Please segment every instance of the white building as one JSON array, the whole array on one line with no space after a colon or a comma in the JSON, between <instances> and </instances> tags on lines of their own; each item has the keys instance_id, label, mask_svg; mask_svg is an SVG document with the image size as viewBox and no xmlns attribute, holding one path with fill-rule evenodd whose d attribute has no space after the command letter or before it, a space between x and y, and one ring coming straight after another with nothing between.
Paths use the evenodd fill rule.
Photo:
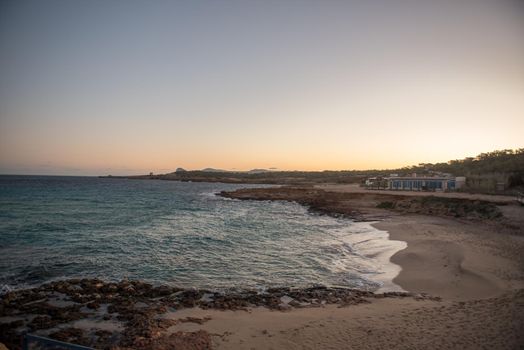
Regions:
<instances>
[{"instance_id":1,"label":"white building","mask_svg":"<svg viewBox=\"0 0 524 350\"><path fill-rule=\"evenodd\" d=\"M387 182L387 189L392 190L424 191L453 191L459 189L465 185L466 177L450 177L446 176L442 177L432 176L434 177L424 176L417 176L415 173L413 176L391 177L386 178Z\"/></svg>"}]
</instances>

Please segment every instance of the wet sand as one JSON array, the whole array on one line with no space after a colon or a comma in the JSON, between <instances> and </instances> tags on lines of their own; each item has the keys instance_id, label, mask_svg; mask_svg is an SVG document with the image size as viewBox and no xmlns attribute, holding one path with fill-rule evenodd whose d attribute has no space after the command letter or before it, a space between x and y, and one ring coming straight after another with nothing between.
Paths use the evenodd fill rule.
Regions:
<instances>
[{"instance_id":1,"label":"wet sand","mask_svg":"<svg viewBox=\"0 0 524 350\"><path fill-rule=\"evenodd\" d=\"M524 288L524 236L518 233L503 232L503 228L481 222L416 215L397 215L376 224L376 227L388 231L392 239L405 241L409 244L406 249L396 253L390 260L394 263L400 265L402 269L393 282L410 292L424 292L452 300L467 300L494 297L510 290Z\"/></svg>"}]
</instances>

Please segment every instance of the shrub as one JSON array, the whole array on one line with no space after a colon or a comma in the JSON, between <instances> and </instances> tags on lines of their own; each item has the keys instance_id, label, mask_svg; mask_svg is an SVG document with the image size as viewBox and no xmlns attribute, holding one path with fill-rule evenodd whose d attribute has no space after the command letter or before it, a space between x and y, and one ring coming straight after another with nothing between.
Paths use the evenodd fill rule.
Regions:
<instances>
[{"instance_id":1,"label":"shrub","mask_svg":"<svg viewBox=\"0 0 524 350\"><path fill-rule=\"evenodd\" d=\"M375 207L379 208L386 209L394 209L395 207L395 202L389 201L385 201L380 203Z\"/></svg>"}]
</instances>

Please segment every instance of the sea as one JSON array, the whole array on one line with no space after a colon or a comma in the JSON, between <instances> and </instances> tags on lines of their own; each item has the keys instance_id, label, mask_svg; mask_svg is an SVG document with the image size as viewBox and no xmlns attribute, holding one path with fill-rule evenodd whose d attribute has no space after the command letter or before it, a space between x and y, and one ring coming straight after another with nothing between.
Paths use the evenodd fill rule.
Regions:
<instances>
[{"instance_id":1,"label":"sea","mask_svg":"<svg viewBox=\"0 0 524 350\"><path fill-rule=\"evenodd\" d=\"M281 201L243 201L223 198L216 193L243 188L268 186L260 185L180 182L156 180L138 180L114 178L39 176L0 176L0 292L35 286L60 279L94 277L106 280L137 279L156 284L164 284L188 288L204 288L213 290L254 289L261 290L272 287L306 287L320 285L374 290L402 290L392 282L401 267L389 262L391 255L406 247L405 242L390 240L388 232L376 229L369 223L311 213L303 205Z\"/></svg>"}]
</instances>

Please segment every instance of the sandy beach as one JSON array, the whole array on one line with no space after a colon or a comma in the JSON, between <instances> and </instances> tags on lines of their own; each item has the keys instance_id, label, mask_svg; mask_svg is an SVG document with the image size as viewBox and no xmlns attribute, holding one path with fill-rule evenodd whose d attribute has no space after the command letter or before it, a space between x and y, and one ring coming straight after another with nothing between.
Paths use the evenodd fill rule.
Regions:
<instances>
[{"instance_id":1,"label":"sandy beach","mask_svg":"<svg viewBox=\"0 0 524 350\"><path fill-rule=\"evenodd\" d=\"M391 256L391 261L401 267L401 271L392 281L406 292L385 294L333 289L292 290L278 289L265 294L220 295L198 290L184 290L167 287L156 287L140 282L107 283L99 280L75 280L59 282L37 289L12 293L2 299L2 341L16 349L17 331L23 329L36 330L53 338L108 349L412 349L518 349L524 346L524 229L522 223L524 209L509 198L471 197L464 195L440 198L423 193L413 194L347 190L306 187L259 188L243 189L220 195L243 200L286 200L301 203L314 212L326 215L345 216L354 220L369 221L378 229L388 231L391 239L405 241L408 247Z\"/></svg>"},{"instance_id":2,"label":"sandy beach","mask_svg":"<svg viewBox=\"0 0 524 350\"><path fill-rule=\"evenodd\" d=\"M176 330L193 331L204 329L213 335L213 345L218 349L484 349L518 349L522 344L522 312L524 296L522 292L512 292L495 298L460 302L446 301L418 301L403 299L389 299L375 300L369 304L363 304L342 308L335 306L328 306L321 308L293 310L288 312L270 311L266 309L254 309L249 312L237 311L185 310L178 316L209 317L212 319L204 324L185 323L175 326Z\"/></svg>"},{"instance_id":3,"label":"sandy beach","mask_svg":"<svg viewBox=\"0 0 524 350\"><path fill-rule=\"evenodd\" d=\"M278 1L178 0L140 1L0 0L0 350L296 350L353 349L420 350L453 349L524 350L524 0L380 1Z\"/></svg>"},{"instance_id":4,"label":"sandy beach","mask_svg":"<svg viewBox=\"0 0 524 350\"><path fill-rule=\"evenodd\" d=\"M520 222L524 209L513 203L510 197L458 194L440 194L454 198L492 201L497 204L503 203L502 212L508 214L494 221L378 211L375 204L391 196L405 196L406 193L369 192L362 194L354 185L323 188L333 192L360 193L356 198L347 197L345 202L339 199L338 204L353 215L374 217L381 216L383 220L374 224L377 228L389 231L391 239L407 241L407 248L395 254L390 260L403 269L393 281L406 291L442 297L440 301L404 299L385 299L343 308L332 306L295 310L284 312L255 309L248 312L229 311L183 310L184 316L209 317L209 321L202 325L182 324L174 327L179 330L191 331L202 329L222 336L214 338L217 349L457 349L518 349L524 346L524 244L523 227ZM427 196L429 193L407 193L407 196ZM308 201L308 191L304 188L302 200ZM266 193L266 197L279 197L278 192ZM292 200L297 200L296 193L291 193Z\"/></svg>"}]
</instances>

